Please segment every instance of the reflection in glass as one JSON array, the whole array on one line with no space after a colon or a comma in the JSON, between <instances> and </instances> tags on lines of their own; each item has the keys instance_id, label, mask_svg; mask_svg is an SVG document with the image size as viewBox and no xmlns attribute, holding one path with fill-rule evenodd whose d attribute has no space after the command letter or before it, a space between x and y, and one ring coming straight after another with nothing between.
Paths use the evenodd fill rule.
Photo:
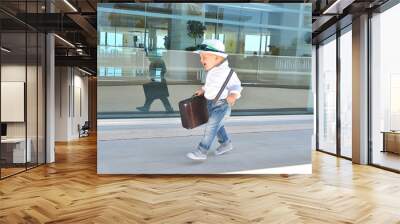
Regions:
<instances>
[{"instance_id":1,"label":"reflection in glass","mask_svg":"<svg viewBox=\"0 0 400 224\"><path fill-rule=\"evenodd\" d=\"M196 45L207 39L218 39L224 42L230 66L235 70L243 84L244 92L242 99L236 104L232 115L285 114L300 114L309 113L311 105L309 95L311 84L311 25L311 9L310 4L267 4L261 3L239 4L196 3L184 4L162 3L105 3L98 6L98 90L99 102L98 107L99 117L151 117L178 116L178 101L190 97L205 79L203 69L197 54L192 53ZM154 60L162 61L166 71L161 73L161 89L168 89L164 93L165 97L156 98L150 97L143 89L157 73L150 68ZM196 29L188 28L190 24L198 24Z\"/></svg>"},{"instance_id":2,"label":"reflection in glass","mask_svg":"<svg viewBox=\"0 0 400 224\"><path fill-rule=\"evenodd\" d=\"M168 101L169 93L167 83L165 79L166 67L164 62L161 58L153 57L149 66L150 76L150 82L143 84L143 88L145 97L145 102L143 106L136 108L142 112L149 112L151 105L154 101L158 99L162 102L166 112L173 113L173 107L172 109L169 99Z\"/></svg>"}]
</instances>

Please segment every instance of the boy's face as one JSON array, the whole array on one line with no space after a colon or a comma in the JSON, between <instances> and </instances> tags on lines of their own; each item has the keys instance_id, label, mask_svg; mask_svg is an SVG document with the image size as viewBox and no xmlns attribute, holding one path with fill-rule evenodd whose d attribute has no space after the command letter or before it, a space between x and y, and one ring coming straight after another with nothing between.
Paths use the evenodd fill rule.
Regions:
<instances>
[{"instance_id":1,"label":"boy's face","mask_svg":"<svg viewBox=\"0 0 400 224\"><path fill-rule=\"evenodd\" d=\"M220 63L224 58L220 56L218 56L214 54L206 52L200 52L200 60L205 70L207 71L214 67L216 65Z\"/></svg>"}]
</instances>

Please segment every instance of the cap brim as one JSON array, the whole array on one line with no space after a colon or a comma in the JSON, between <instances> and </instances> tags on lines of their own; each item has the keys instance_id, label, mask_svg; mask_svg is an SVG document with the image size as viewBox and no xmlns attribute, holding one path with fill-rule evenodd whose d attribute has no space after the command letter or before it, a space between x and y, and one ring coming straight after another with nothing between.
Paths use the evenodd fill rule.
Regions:
<instances>
[{"instance_id":1,"label":"cap brim","mask_svg":"<svg viewBox=\"0 0 400 224\"><path fill-rule=\"evenodd\" d=\"M195 51L193 51L193 53L200 54L201 52L205 52L217 55L218 56L222 56L220 57L226 58L228 55L225 53L211 51L197 50Z\"/></svg>"}]
</instances>

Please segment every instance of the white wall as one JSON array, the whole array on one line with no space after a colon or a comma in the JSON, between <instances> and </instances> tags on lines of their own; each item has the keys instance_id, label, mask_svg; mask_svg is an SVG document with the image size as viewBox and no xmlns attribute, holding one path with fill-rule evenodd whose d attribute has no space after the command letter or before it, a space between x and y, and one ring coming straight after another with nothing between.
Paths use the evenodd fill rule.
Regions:
<instances>
[{"instance_id":1,"label":"white wall","mask_svg":"<svg viewBox=\"0 0 400 224\"><path fill-rule=\"evenodd\" d=\"M13 65L2 65L1 68L1 82L12 81L25 82L25 76L26 72L25 69L26 69L25 65L20 65L17 64ZM25 137L25 122L7 122L7 136L10 137ZM7 110L7 108L1 108L1 110Z\"/></svg>"},{"instance_id":2,"label":"white wall","mask_svg":"<svg viewBox=\"0 0 400 224\"><path fill-rule=\"evenodd\" d=\"M1 108L3 108L1 111L1 122L24 122L25 118L24 117L24 111L25 104L24 106L25 98L25 82L9 82L1 81Z\"/></svg>"},{"instance_id":3,"label":"white wall","mask_svg":"<svg viewBox=\"0 0 400 224\"><path fill-rule=\"evenodd\" d=\"M55 141L68 141L79 138L78 128L78 124L83 125L88 119L88 78L81 72L75 68L69 67L56 67L55 113L56 126ZM82 108L79 108L80 104Z\"/></svg>"},{"instance_id":4,"label":"white wall","mask_svg":"<svg viewBox=\"0 0 400 224\"><path fill-rule=\"evenodd\" d=\"M2 81L20 81L25 82L25 69L26 69L25 65L2 65L1 70L2 68Z\"/></svg>"},{"instance_id":5,"label":"white wall","mask_svg":"<svg viewBox=\"0 0 400 224\"><path fill-rule=\"evenodd\" d=\"M1 70L1 81L4 82L22 82L26 83L25 80L25 69L26 69L25 65L2 65ZM9 134L8 132L9 137L10 135L14 137L24 137L25 133L24 122L6 122L8 123L8 127L7 127ZM8 109L7 108L1 108L3 114L5 109L6 110ZM28 67L28 71L29 70L33 68ZM20 109L22 109L24 114L24 107ZM6 97L8 96L2 96L2 98Z\"/></svg>"},{"instance_id":6,"label":"white wall","mask_svg":"<svg viewBox=\"0 0 400 224\"><path fill-rule=\"evenodd\" d=\"M71 111L72 111L72 115L73 119L71 119L71 125L72 129L71 131L71 135L75 138L79 137L78 129L78 125L83 125L85 121L88 121L88 78L80 75L80 72L78 76L76 74L75 72L74 79L74 97L73 95L74 103L73 101L74 106Z\"/></svg>"},{"instance_id":7,"label":"white wall","mask_svg":"<svg viewBox=\"0 0 400 224\"><path fill-rule=\"evenodd\" d=\"M68 138L69 128L68 122L69 114L69 86L71 82L69 74L69 69L66 67L56 67L55 70L55 141L67 141L69 137Z\"/></svg>"}]
</instances>

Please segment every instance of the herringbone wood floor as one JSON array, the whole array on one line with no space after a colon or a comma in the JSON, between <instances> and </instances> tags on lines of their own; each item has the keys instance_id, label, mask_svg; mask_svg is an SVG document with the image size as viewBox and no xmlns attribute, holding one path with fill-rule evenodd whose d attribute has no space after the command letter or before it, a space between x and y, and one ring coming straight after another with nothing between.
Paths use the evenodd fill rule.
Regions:
<instances>
[{"instance_id":1,"label":"herringbone wood floor","mask_svg":"<svg viewBox=\"0 0 400 224\"><path fill-rule=\"evenodd\" d=\"M313 152L313 175L267 176L100 176L96 175L96 139L92 137L80 141L57 145L57 163L40 167L7 179L0 181L0 223L160 223L340 223L400 223L400 175L372 167L353 165L348 161L317 152Z\"/></svg>"}]
</instances>

